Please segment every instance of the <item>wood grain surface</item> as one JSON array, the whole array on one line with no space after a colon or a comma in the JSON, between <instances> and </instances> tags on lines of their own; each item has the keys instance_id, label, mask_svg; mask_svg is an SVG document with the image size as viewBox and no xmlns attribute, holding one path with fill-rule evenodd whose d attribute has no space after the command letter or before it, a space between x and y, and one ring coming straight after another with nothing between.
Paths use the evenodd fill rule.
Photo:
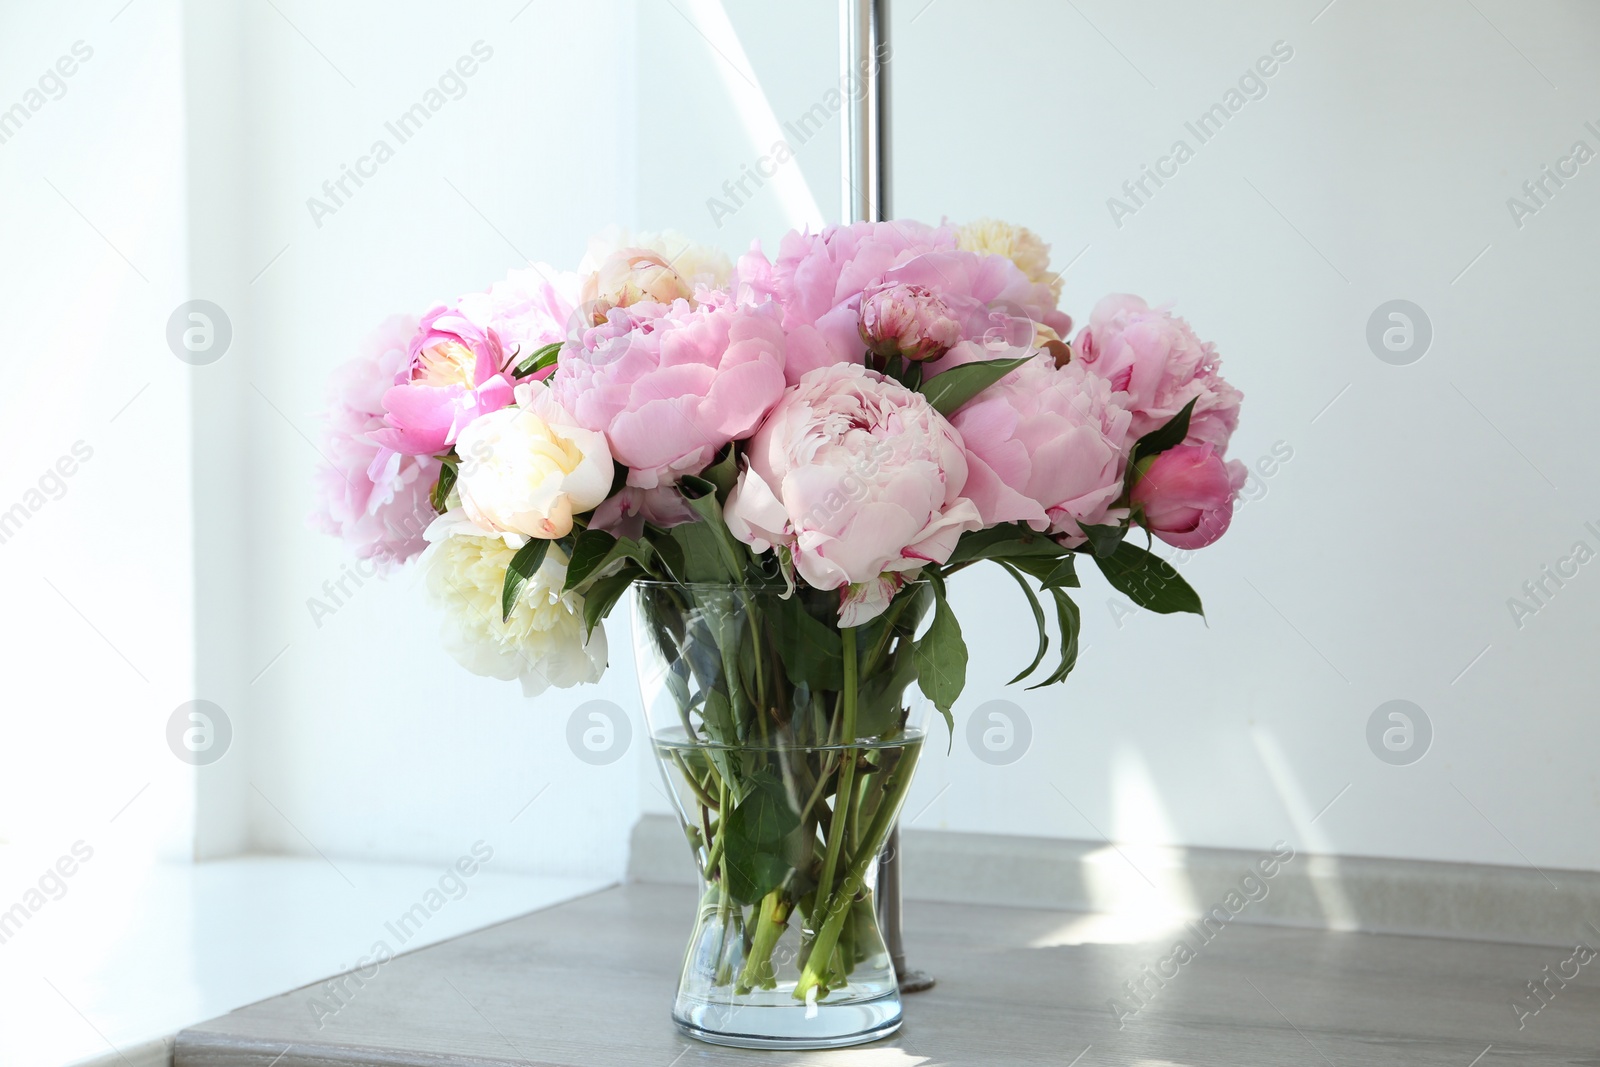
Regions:
<instances>
[{"instance_id":1,"label":"wood grain surface","mask_svg":"<svg viewBox=\"0 0 1600 1067\"><path fill-rule=\"evenodd\" d=\"M906 999L907 1024L898 1036L872 1045L818 1053L747 1052L701 1045L677 1035L668 1013L696 898L692 888L633 883L608 890L394 959L361 984L346 980L343 1006L331 1017L312 1003L333 1004L325 987L311 987L250 1006L179 1034L174 1067L489 1067L718 1067L735 1064L932 1067L937 1065L1119 1067L1298 1065L1497 1067L1507 1064L1600 1066L1600 958L1562 986L1551 980L1542 1010L1519 1021L1513 999L1533 1006L1526 983L1562 969L1571 949L1226 925L1207 942L1181 928L1132 943L1095 943L1093 922L1079 912L907 902L907 941L919 965L939 976L936 989ZM1196 951L1161 987L1146 979L1147 1003L1119 1021L1108 1002L1135 1007L1123 986L1169 955L1178 936Z\"/></svg>"}]
</instances>

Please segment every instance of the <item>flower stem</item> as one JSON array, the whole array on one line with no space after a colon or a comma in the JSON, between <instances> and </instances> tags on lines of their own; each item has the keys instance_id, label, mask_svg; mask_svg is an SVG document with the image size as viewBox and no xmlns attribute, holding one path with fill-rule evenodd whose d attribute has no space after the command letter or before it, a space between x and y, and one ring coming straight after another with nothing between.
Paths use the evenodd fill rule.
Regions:
<instances>
[{"instance_id":1,"label":"flower stem","mask_svg":"<svg viewBox=\"0 0 1600 1067\"><path fill-rule=\"evenodd\" d=\"M856 630L851 626L840 630L843 651L842 723L840 741L845 747L840 754L841 762L835 796L835 804L830 823L823 866L818 885L816 900L820 903L829 901L840 852L848 826L848 812L853 795L853 781L856 759L852 746L856 740L858 672Z\"/></svg>"},{"instance_id":2,"label":"flower stem","mask_svg":"<svg viewBox=\"0 0 1600 1067\"><path fill-rule=\"evenodd\" d=\"M671 756L677 765L685 783L695 795L702 806L713 811L719 811L718 801L711 797L697 777L691 770L683 756L677 750L671 750Z\"/></svg>"},{"instance_id":3,"label":"flower stem","mask_svg":"<svg viewBox=\"0 0 1600 1067\"><path fill-rule=\"evenodd\" d=\"M783 901L780 889L774 889L765 896L760 904L757 925L746 961L738 980L736 995L748 994L756 986L767 987L774 983L774 973L769 959L785 927L789 908Z\"/></svg>"},{"instance_id":4,"label":"flower stem","mask_svg":"<svg viewBox=\"0 0 1600 1067\"><path fill-rule=\"evenodd\" d=\"M793 993L795 999L804 1001L811 989L823 984L853 899L863 886L868 866L876 860L877 853L887 835L892 818L909 786L916 761L916 749L905 748L893 772L886 777L883 796L854 857L847 869L836 892L829 899L823 896L819 887L818 903L812 915L812 922L818 928L804 969Z\"/></svg>"},{"instance_id":5,"label":"flower stem","mask_svg":"<svg viewBox=\"0 0 1600 1067\"><path fill-rule=\"evenodd\" d=\"M725 844L725 837L718 832L709 848L706 865L702 873L705 880L709 882L714 880L721 869L720 863Z\"/></svg>"},{"instance_id":6,"label":"flower stem","mask_svg":"<svg viewBox=\"0 0 1600 1067\"><path fill-rule=\"evenodd\" d=\"M719 845L723 845L718 862L719 873L718 884L718 919L721 936L717 957L718 961L714 980L717 985L726 985L730 977L725 972L726 964L728 927L732 901L729 889L729 879L728 860L725 847L726 817L720 815L716 827L716 839L713 850ZM727 788L725 783L719 783L719 798L722 813L727 811Z\"/></svg>"}]
</instances>

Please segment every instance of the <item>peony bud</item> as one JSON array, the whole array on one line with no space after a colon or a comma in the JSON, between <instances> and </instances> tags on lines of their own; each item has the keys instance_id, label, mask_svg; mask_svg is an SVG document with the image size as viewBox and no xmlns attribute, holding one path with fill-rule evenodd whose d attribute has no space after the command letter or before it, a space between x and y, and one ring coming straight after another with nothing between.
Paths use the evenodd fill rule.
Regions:
<instances>
[{"instance_id":1,"label":"peony bud","mask_svg":"<svg viewBox=\"0 0 1600 1067\"><path fill-rule=\"evenodd\" d=\"M1144 525L1157 537L1179 549L1196 549L1211 544L1225 533L1231 521L1235 489L1232 473L1210 443L1197 445L1178 445L1157 455L1135 485L1131 494L1131 504L1142 511Z\"/></svg>"},{"instance_id":2,"label":"peony bud","mask_svg":"<svg viewBox=\"0 0 1600 1067\"><path fill-rule=\"evenodd\" d=\"M962 324L940 296L922 285L881 283L865 290L862 296L859 330L862 338L874 354L884 358L899 355L914 361L937 360L962 339Z\"/></svg>"}]
</instances>

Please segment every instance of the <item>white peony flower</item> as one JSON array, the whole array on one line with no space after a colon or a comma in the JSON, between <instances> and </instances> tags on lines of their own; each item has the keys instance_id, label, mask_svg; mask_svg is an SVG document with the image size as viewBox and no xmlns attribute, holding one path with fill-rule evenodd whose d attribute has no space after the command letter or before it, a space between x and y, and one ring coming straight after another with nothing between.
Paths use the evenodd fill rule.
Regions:
<instances>
[{"instance_id":1,"label":"white peony flower","mask_svg":"<svg viewBox=\"0 0 1600 1067\"><path fill-rule=\"evenodd\" d=\"M527 382L516 388L517 404L476 418L460 434L455 445L461 460L456 488L466 517L490 534L507 533L550 539L566 536L572 529L574 516L595 508L608 497L614 476L613 460L604 434L580 428L543 383Z\"/></svg>"},{"instance_id":2,"label":"white peony flower","mask_svg":"<svg viewBox=\"0 0 1600 1067\"><path fill-rule=\"evenodd\" d=\"M607 643L603 625L585 640L582 596L563 592L568 560L560 548L552 543L542 566L524 585L509 617L502 622L501 597L506 572L514 555L527 539L515 534L496 535L476 525L460 510L451 510L434 521L426 535L432 545L424 559L430 596L443 610L442 643L453 658L471 673L503 680L521 679L525 696L535 696L550 687L567 688L599 680L607 663Z\"/></svg>"},{"instance_id":3,"label":"white peony flower","mask_svg":"<svg viewBox=\"0 0 1600 1067\"><path fill-rule=\"evenodd\" d=\"M988 255L1007 256L1032 282L1048 284L1053 294L1059 301L1062 285L1061 277L1049 268L1050 246L1029 229L994 219L980 219L957 228L958 249Z\"/></svg>"}]
</instances>

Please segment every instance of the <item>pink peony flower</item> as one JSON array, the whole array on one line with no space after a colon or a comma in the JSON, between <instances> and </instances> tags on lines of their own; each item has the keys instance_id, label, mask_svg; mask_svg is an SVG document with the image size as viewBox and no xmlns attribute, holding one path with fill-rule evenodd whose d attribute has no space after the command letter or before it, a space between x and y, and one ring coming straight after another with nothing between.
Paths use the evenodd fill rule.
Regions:
<instances>
[{"instance_id":1,"label":"pink peony flower","mask_svg":"<svg viewBox=\"0 0 1600 1067\"><path fill-rule=\"evenodd\" d=\"M757 304L778 298L777 281L774 267L761 250L760 240L753 240L749 249L737 262L729 287L737 302L743 304Z\"/></svg>"},{"instance_id":2,"label":"pink peony flower","mask_svg":"<svg viewBox=\"0 0 1600 1067\"><path fill-rule=\"evenodd\" d=\"M731 533L758 552L785 547L802 579L818 589L841 589L841 624L858 626L880 613L904 579L927 563L947 561L961 534L983 525L976 506L962 494L969 474L960 436L921 395L858 365L841 364L812 370L783 397L749 443L748 464L723 509Z\"/></svg>"},{"instance_id":3,"label":"pink peony flower","mask_svg":"<svg viewBox=\"0 0 1600 1067\"><path fill-rule=\"evenodd\" d=\"M749 436L783 393L785 346L777 306L737 307L726 294L702 290L708 299L695 308L682 298L669 305L649 302L609 310L606 323L584 331L582 338L563 347L551 383L557 398L581 426L606 433L614 457L629 468L628 484L645 490L675 483L679 475L701 471L727 443Z\"/></svg>"},{"instance_id":4,"label":"pink peony flower","mask_svg":"<svg viewBox=\"0 0 1600 1067\"><path fill-rule=\"evenodd\" d=\"M951 250L920 255L886 272L882 284L917 287L933 294L962 318L961 335L948 356L929 368L930 375L969 362L1022 356L1050 341L1064 337L1071 327L1071 317L1056 310L1054 294L1048 285L1030 280L1008 257Z\"/></svg>"},{"instance_id":5,"label":"pink peony flower","mask_svg":"<svg viewBox=\"0 0 1600 1067\"><path fill-rule=\"evenodd\" d=\"M881 282L868 287L862 297L859 331L863 341L875 355L886 358L897 355L916 361L936 360L962 339L962 320L940 295L924 286L899 283Z\"/></svg>"},{"instance_id":6,"label":"pink peony flower","mask_svg":"<svg viewBox=\"0 0 1600 1067\"><path fill-rule=\"evenodd\" d=\"M505 407L513 400L513 387L507 368L508 354L493 326L494 302L487 293L472 293L452 305L436 307L423 317L417 334L410 344L409 361L382 398L388 424L373 435L382 446L407 456L440 453L452 445L462 429L476 417Z\"/></svg>"},{"instance_id":7,"label":"pink peony flower","mask_svg":"<svg viewBox=\"0 0 1600 1067\"><path fill-rule=\"evenodd\" d=\"M696 520L696 516L681 494L674 487L660 486L651 490L625 486L596 508L590 520L590 528L603 530L617 537L638 540L642 537L646 522L664 529Z\"/></svg>"},{"instance_id":8,"label":"pink peony flower","mask_svg":"<svg viewBox=\"0 0 1600 1067\"><path fill-rule=\"evenodd\" d=\"M544 264L536 264L530 267L511 271L506 278L493 284L488 291L491 308L490 326L505 351L506 366L511 367L541 347L566 340L576 324L579 304L580 279L576 273L558 271ZM547 378L554 370L553 365L533 376L534 380Z\"/></svg>"},{"instance_id":9,"label":"pink peony flower","mask_svg":"<svg viewBox=\"0 0 1600 1067\"><path fill-rule=\"evenodd\" d=\"M892 353L891 344L905 329L938 329L938 338L920 338L896 347L904 355L926 340L920 359L940 359L930 374L971 361L1018 356L1063 338L1071 328L1071 318L1056 309L1056 295L1049 284L1032 280L1008 257L956 250L953 230L899 221L831 228L818 235L791 233L784 238L777 265L769 267L757 248L740 260L740 299L758 299L771 292L784 308L784 326L788 334L787 377L791 385L809 370L837 363L863 363L868 347L881 357ZM913 306L923 308L919 327Z\"/></svg>"},{"instance_id":10,"label":"pink peony flower","mask_svg":"<svg viewBox=\"0 0 1600 1067\"><path fill-rule=\"evenodd\" d=\"M1051 356L1039 355L962 406L951 419L965 443L970 472L964 492L976 505L985 526L1023 521L1036 531L1050 531L1071 548L1086 541L1081 524L1101 525L1122 520L1127 509L1111 509L1122 490L1131 414L1119 405L1108 383L1073 362L1057 368Z\"/></svg>"},{"instance_id":11,"label":"pink peony flower","mask_svg":"<svg viewBox=\"0 0 1600 1067\"><path fill-rule=\"evenodd\" d=\"M1213 444L1221 454L1237 426L1242 393L1222 379L1214 345L1200 342L1186 322L1164 309L1152 309L1139 297L1116 293L1104 298L1094 307L1089 324L1079 332L1074 349L1086 368L1111 382L1113 389L1128 394L1124 404L1133 412L1133 435L1136 439L1166 423L1191 400L1195 400L1186 442Z\"/></svg>"},{"instance_id":12,"label":"pink peony flower","mask_svg":"<svg viewBox=\"0 0 1600 1067\"><path fill-rule=\"evenodd\" d=\"M843 305L857 310L860 293L892 268L915 256L930 252L956 249L955 231L948 227L935 228L908 219L878 223L861 222L825 228L819 235L792 231L783 238L773 274L785 306L785 328L814 323Z\"/></svg>"},{"instance_id":13,"label":"pink peony flower","mask_svg":"<svg viewBox=\"0 0 1600 1067\"><path fill-rule=\"evenodd\" d=\"M1180 444L1157 455L1135 484L1131 494L1131 503L1142 512L1145 526L1158 538L1180 549L1196 549L1211 544L1224 534L1231 523L1235 493L1244 478L1243 464L1225 464L1214 444Z\"/></svg>"},{"instance_id":14,"label":"pink peony flower","mask_svg":"<svg viewBox=\"0 0 1600 1067\"><path fill-rule=\"evenodd\" d=\"M787 380L791 386L811 369L841 362L862 362L865 348L859 333L861 294L893 267L923 253L956 248L955 231L948 227L933 228L907 219L881 223L862 223L829 227L817 235L792 231L783 238L776 263L771 268L769 285L783 307L783 326L788 335ZM760 252L755 250L740 259L740 280L765 281Z\"/></svg>"},{"instance_id":15,"label":"pink peony flower","mask_svg":"<svg viewBox=\"0 0 1600 1067\"><path fill-rule=\"evenodd\" d=\"M429 500L441 466L433 457L404 456L380 447L371 436L384 425L382 397L409 362L408 345L418 326L415 316L394 316L384 322L366 341L363 354L335 371L320 449L327 461L319 466L313 481L320 502L310 518L313 527L346 540L359 559L372 560L384 572L418 555L428 544L422 535L436 515Z\"/></svg>"}]
</instances>

